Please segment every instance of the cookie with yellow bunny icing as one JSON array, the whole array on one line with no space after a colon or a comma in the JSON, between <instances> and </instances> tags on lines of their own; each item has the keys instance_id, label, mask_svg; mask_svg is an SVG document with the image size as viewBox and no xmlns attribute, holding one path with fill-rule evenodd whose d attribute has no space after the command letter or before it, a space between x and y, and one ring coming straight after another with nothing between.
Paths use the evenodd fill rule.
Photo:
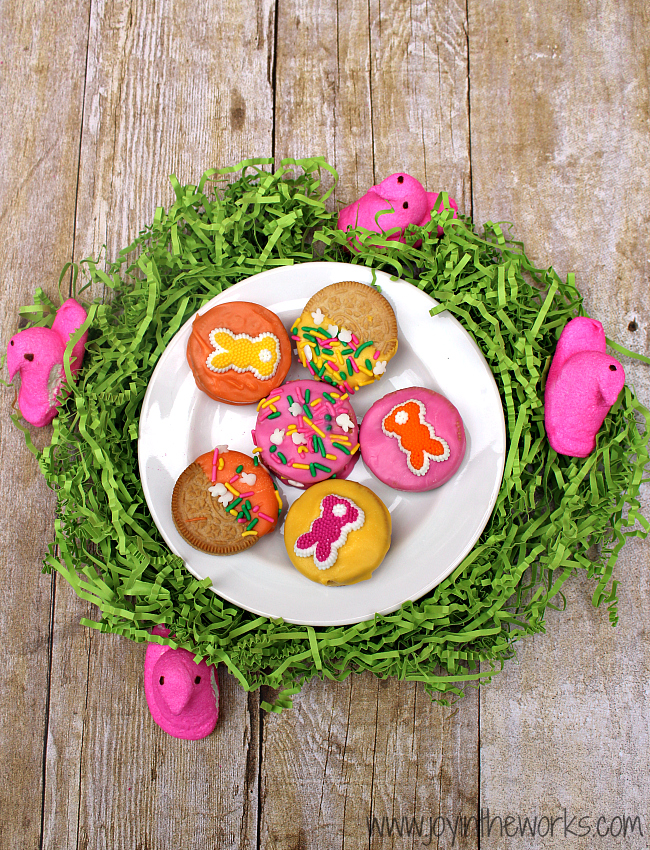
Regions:
<instances>
[{"instance_id":1,"label":"cookie with yellow bunny icing","mask_svg":"<svg viewBox=\"0 0 650 850\"><path fill-rule=\"evenodd\" d=\"M335 479L318 483L309 488L291 507L286 517L284 531L285 547L293 565L310 580L326 585L348 585L369 579L385 557L391 543L391 519L389 511L379 497L368 488L355 482Z\"/></svg>"},{"instance_id":2,"label":"cookie with yellow bunny icing","mask_svg":"<svg viewBox=\"0 0 650 850\"><path fill-rule=\"evenodd\" d=\"M187 349L187 359L198 387L213 399L235 405L256 403L283 382L291 365L291 341L279 317L263 306L249 302L230 302L218 305L195 317Z\"/></svg>"},{"instance_id":3,"label":"cookie with yellow bunny icing","mask_svg":"<svg viewBox=\"0 0 650 850\"><path fill-rule=\"evenodd\" d=\"M297 351L302 365L307 368L313 377L350 394L380 379L386 369L389 360L395 355L398 345L398 328L395 314L388 300L370 285L355 281L341 281L320 289L307 303L302 313L292 325L292 338L297 344Z\"/></svg>"}]
</instances>

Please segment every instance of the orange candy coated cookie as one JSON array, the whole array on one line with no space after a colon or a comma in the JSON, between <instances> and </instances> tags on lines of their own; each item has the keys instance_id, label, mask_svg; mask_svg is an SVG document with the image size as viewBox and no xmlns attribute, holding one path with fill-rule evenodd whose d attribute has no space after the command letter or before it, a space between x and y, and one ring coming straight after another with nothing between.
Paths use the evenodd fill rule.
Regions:
<instances>
[{"instance_id":1,"label":"orange candy coated cookie","mask_svg":"<svg viewBox=\"0 0 650 850\"><path fill-rule=\"evenodd\" d=\"M291 365L291 341L279 317L263 306L249 302L229 302L214 307L195 318L187 348L187 359L199 389L215 400L233 404L247 404L256 403L283 382Z\"/></svg>"}]
</instances>

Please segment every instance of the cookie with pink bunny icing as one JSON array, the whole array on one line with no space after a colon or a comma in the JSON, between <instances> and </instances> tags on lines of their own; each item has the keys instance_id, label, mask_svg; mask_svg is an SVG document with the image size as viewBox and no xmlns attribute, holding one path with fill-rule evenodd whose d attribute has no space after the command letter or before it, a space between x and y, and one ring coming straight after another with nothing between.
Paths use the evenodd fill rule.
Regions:
<instances>
[{"instance_id":1,"label":"cookie with pink bunny icing","mask_svg":"<svg viewBox=\"0 0 650 850\"><path fill-rule=\"evenodd\" d=\"M257 422L252 433L255 449L265 466L284 482L292 486L304 488L333 477L346 478L358 459L359 439L358 424L347 393L317 381L300 380L288 382L274 390L259 403Z\"/></svg>"},{"instance_id":2,"label":"cookie with pink bunny icing","mask_svg":"<svg viewBox=\"0 0 650 850\"><path fill-rule=\"evenodd\" d=\"M315 484L294 503L287 514L284 530L285 547L293 565L310 580L326 585L348 585L369 579L385 557L391 543L391 516L384 503L368 488L355 482L336 480Z\"/></svg>"},{"instance_id":3,"label":"cookie with pink bunny icing","mask_svg":"<svg viewBox=\"0 0 650 850\"><path fill-rule=\"evenodd\" d=\"M361 450L364 463L376 477L389 486L399 490L424 491L433 489L446 483L458 469L466 452L466 439L463 421L456 407L443 395L424 387L409 387L386 395L374 403L364 418L360 433Z\"/></svg>"}]
</instances>

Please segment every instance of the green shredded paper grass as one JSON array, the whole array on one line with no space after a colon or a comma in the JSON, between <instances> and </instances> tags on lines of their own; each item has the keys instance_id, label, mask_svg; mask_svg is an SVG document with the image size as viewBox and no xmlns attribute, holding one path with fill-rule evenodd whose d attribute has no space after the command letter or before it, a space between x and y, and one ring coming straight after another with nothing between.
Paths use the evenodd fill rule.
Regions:
<instances>
[{"instance_id":1,"label":"green shredded paper grass","mask_svg":"<svg viewBox=\"0 0 650 850\"><path fill-rule=\"evenodd\" d=\"M154 220L110 265L88 260L79 265L89 284L103 284L107 296L88 306L89 319L67 346L67 357L84 329L90 331L84 366L54 422L51 444L40 452L27 440L57 498L55 537L44 567L57 570L82 598L97 604L102 620L83 624L142 642L152 640L186 648L211 663L223 662L247 691L266 685L281 690L269 710L280 711L313 675L338 680L366 669L379 676L423 682L427 692L443 701L462 695L464 683L487 682L514 653L514 643L525 635L543 631L545 610L563 604L562 587L582 570L593 580L593 603L607 605L612 623L616 622L616 585L611 572L626 538L646 535L650 524L639 513L638 495L648 457L650 415L626 385L598 435L596 452L583 459L558 456L549 446L544 430L543 383L560 333L568 319L585 313L571 274L564 283L552 269L538 270L497 224L487 222L481 233L465 215L453 220L450 209L431 217L445 232L412 227L404 244L358 228L359 250L352 253L325 202L333 190L323 191L322 173L337 174L321 158L285 161L273 172L271 160L257 159L204 174L198 186L182 186L171 177L177 200L168 211L158 207ZM478 343L497 381L505 414L507 438L504 478L492 517L472 551L448 578L425 596L388 615L345 627L304 627L255 615L223 600L210 590L210 580L198 581L166 547L150 515L139 478L137 451L139 411L156 362L182 324L210 299L249 276L274 267L314 261L347 261L385 271L415 285L440 302L431 314L447 310L459 320ZM32 324L51 325L56 306L39 290L34 305L22 311ZM149 634L155 624L166 624L175 637L173 641ZM74 268L74 287L83 302L83 291Z\"/></svg>"}]
</instances>

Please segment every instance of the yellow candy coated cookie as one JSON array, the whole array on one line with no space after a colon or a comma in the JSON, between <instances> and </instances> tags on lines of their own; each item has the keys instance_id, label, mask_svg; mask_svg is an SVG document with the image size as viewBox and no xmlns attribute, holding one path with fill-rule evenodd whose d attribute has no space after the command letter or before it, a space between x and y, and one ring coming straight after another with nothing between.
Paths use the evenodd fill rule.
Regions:
<instances>
[{"instance_id":1,"label":"yellow candy coated cookie","mask_svg":"<svg viewBox=\"0 0 650 850\"><path fill-rule=\"evenodd\" d=\"M287 514L284 530L285 547L294 566L310 580L326 585L348 585L369 579L384 558L390 546L391 536L391 516L384 503L368 488L355 482L332 479L313 485L294 503Z\"/></svg>"}]
</instances>

